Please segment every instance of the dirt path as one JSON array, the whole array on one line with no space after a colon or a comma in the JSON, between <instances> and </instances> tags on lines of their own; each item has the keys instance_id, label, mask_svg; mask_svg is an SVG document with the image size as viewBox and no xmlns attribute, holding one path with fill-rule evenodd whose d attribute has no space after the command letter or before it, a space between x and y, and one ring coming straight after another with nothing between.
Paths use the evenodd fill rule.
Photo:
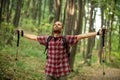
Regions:
<instances>
[{"instance_id":1,"label":"dirt path","mask_svg":"<svg viewBox=\"0 0 120 80\"><path fill-rule=\"evenodd\" d=\"M83 72L81 72L85 74L80 74L75 76L73 79L68 79L71 80L120 80L120 69L108 67L105 68L105 75L103 78L103 70L102 66L100 67L99 67L95 69L93 68L95 67L87 67L83 68Z\"/></svg>"}]
</instances>

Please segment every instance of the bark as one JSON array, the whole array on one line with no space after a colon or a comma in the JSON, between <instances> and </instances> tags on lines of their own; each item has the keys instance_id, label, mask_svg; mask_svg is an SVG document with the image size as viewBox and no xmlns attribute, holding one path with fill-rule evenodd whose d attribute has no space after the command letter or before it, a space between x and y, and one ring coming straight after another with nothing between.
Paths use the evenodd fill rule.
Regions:
<instances>
[{"instance_id":1,"label":"bark","mask_svg":"<svg viewBox=\"0 0 120 80\"><path fill-rule=\"evenodd\" d=\"M83 19L83 10L84 6L83 5L83 1L81 0L77 3L80 3L78 4L79 6L78 10L79 8L78 12L79 11L77 25L76 30L74 30L74 35L81 34L82 33L82 29ZM74 45L72 48L70 58L70 65L73 70L73 66L74 64L75 58L77 47L77 45ZM80 44L79 43L79 45L80 45Z\"/></svg>"},{"instance_id":2,"label":"bark","mask_svg":"<svg viewBox=\"0 0 120 80\"><path fill-rule=\"evenodd\" d=\"M0 24L1 26L2 19L2 15L3 5L3 1L5 0L0 0Z\"/></svg>"},{"instance_id":3,"label":"bark","mask_svg":"<svg viewBox=\"0 0 120 80\"><path fill-rule=\"evenodd\" d=\"M14 7L14 4L16 4L15 1L11 0L10 3L10 8L8 17L10 22L12 21L10 20L12 17L12 11Z\"/></svg>"},{"instance_id":4,"label":"bark","mask_svg":"<svg viewBox=\"0 0 120 80\"><path fill-rule=\"evenodd\" d=\"M37 2L38 1L34 0L33 0L32 4L33 2L32 7L32 11L33 15L32 13L33 20L36 20L37 15L36 17L37 13L37 7L36 9Z\"/></svg>"},{"instance_id":5,"label":"bark","mask_svg":"<svg viewBox=\"0 0 120 80\"><path fill-rule=\"evenodd\" d=\"M62 0L54 0L55 6L54 4L55 16L55 21L59 21L60 19L61 8L62 4Z\"/></svg>"},{"instance_id":6,"label":"bark","mask_svg":"<svg viewBox=\"0 0 120 80\"><path fill-rule=\"evenodd\" d=\"M7 9L7 3L10 1L4 0L0 0L0 23L4 21L6 21L6 17Z\"/></svg>"},{"instance_id":7,"label":"bark","mask_svg":"<svg viewBox=\"0 0 120 80\"><path fill-rule=\"evenodd\" d=\"M83 4L84 8L83 13L84 18L83 16L84 24L84 29L83 33L87 32L86 31L86 29L87 19L85 14L86 14L85 10L86 0L84 0ZM83 43L82 53L84 61L84 63L86 58L85 57L85 51L86 53L85 46L85 41L86 43L85 38L82 43Z\"/></svg>"},{"instance_id":8,"label":"bark","mask_svg":"<svg viewBox=\"0 0 120 80\"><path fill-rule=\"evenodd\" d=\"M120 24L119 27L119 34L118 32L119 36L119 40L118 45L118 51L120 48Z\"/></svg>"},{"instance_id":9,"label":"bark","mask_svg":"<svg viewBox=\"0 0 120 80\"><path fill-rule=\"evenodd\" d=\"M75 17L75 0L68 0L67 3L67 14L65 26L65 33L68 35L72 34L73 27L75 24L74 15Z\"/></svg>"},{"instance_id":10,"label":"bark","mask_svg":"<svg viewBox=\"0 0 120 80\"><path fill-rule=\"evenodd\" d=\"M31 0L29 0L25 3L27 4L25 5L27 8L25 12L25 17L28 18L29 18L30 14L30 6ZM40 1L41 1L42 0L40 0Z\"/></svg>"},{"instance_id":11,"label":"bark","mask_svg":"<svg viewBox=\"0 0 120 80\"><path fill-rule=\"evenodd\" d=\"M15 15L13 21L14 26L17 27L18 27L19 22L20 18L21 11L22 7L22 0L18 0L17 3L17 5Z\"/></svg>"},{"instance_id":12,"label":"bark","mask_svg":"<svg viewBox=\"0 0 120 80\"><path fill-rule=\"evenodd\" d=\"M91 63L92 51L94 42L94 38L92 37L93 38L89 38L88 41L87 48L86 57L86 61L89 66L91 65ZM91 6L90 17L89 26L90 24L89 28L89 32L91 32L95 31L93 27L94 18L93 17L94 14L93 14L95 6L94 7L95 2L93 1L91 1Z\"/></svg>"},{"instance_id":13,"label":"bark","mask_svg":"<svg viewBox=\"0 0 120 80\"><path fill-rule=\"evenodd\" d=\"M65 25L66 13L67 4L67 0L66 0L65 5L64 12L63 21L62 19L63 27Z\"/></svg>"},{"instance_id":14,"label":"bark","mask_svg":"<svg viewBox=\"0 0 120 80\"><path fill-rule=\"evenodd\" d=\"M6 20L9 24L10 20L10 11L9 7L10 3L10 0L8 0L6 6L6 10L7 8L6 13Z\"/></svg>"},{"instance_id":15,"label":"bark","mask_svg":"<svg viewBox=\"0 0 120 80\"><path fill-rule=\"evenodd\" d=\"M82 50L84 51L82 52L83 54L84 63L86 60L86 47L85 49L86 45L86 39L84 39L83 42L83 49ZM84 21L85 19L84 28L84 32L85 34L86 30L87 18L85 16Z\"/></svg>"},{"instance_id":16,"label":"bark","mask_svg":"<svg viewBox=\"0 0 120 80\"><path fill-rule=\"evenodd\" d=\"M40 0L38 2L38 10L39 8L38 13L38 24L39 26L41 22L42 10L42 1Z\"/></svg>"},{"instance_id":17,"label":"bark","mask_svg":"<svg viewBox=\"0 0 120 80\"><path fill-rule=\"evenodd\" d=\"M112 34L113 26L114 14L113 12L112 17L112 19L110 25L111 27L109 33L109 61L113 62L112 58L111 57L112 45L112 39L111 41L112 37Z\"/></svg>"},{"instance_id":18,"label":"bark","mask_svg":"<svg viewBox=\"0 0 120 80\"><path fill-rule=\"evenodd\" d=\"M49 22L51 23L53 21L54 17L52 15L54 14L53 7L54 9L54 5L52 4L54 4L54 0L49 0L48 4L49 8L49 13L50 17Z\"/></svg>"},{"instance_id":19,"label":"bark","mask_svg":"<svg viewBox=\"0 0 120 80\"><path fill-rule=\"evenodd\" d=\"M44 2L43 13L42 12L43 16L42 14L43 18L42 16L43 20L45 18L44 13L45 15L46 4L46 0L44 0Z\"/></svg>"}]
</instances>

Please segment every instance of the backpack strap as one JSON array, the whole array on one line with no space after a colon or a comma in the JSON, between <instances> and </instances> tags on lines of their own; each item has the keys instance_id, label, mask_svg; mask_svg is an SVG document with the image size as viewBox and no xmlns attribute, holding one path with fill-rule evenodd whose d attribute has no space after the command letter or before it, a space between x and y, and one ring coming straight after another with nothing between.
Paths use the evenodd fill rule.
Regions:
<instances>
[{"instance_id":1,"label":"backpack strap","mask_svg":"<svg viewBox=\"0 0 120 80\"><path fill-rule=\"evenodd\" d=\"M67 41L65 36L63 36L62 39L64 48L66 49L66 53L68 53L68 46Z\"/></svg>"},{"instance_id":2,"label":"backpack strap","mask_svg":"<svg viewBox=\"0 0 120 80\"><path fill-rule=\"evenodd\" d=\"M44 54L46 54L46 51L48 48L49 41L51 40L53 36L49 36L47 39L46 45L45 49Z\"/></svg>"},{"instance_id":3,"label":"backpack strap","mask_svg":"<svg viewBox=\"0 0 120 80\"><path fill-rule=\"evenodd\" d=\"M66 39L66 36L63 36L62 39L64 48L66 49L66 53L68 54L68 58L70 56L68 43Z\"/></svg>"}]
</instances>

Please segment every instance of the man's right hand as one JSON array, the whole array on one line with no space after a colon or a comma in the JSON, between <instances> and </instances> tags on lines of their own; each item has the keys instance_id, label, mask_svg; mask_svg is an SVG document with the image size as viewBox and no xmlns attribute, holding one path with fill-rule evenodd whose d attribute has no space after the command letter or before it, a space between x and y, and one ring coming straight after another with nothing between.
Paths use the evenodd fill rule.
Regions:
<instances>
[{"instance_id":1,"label":"man's right hand","mask_svg":"<svg viewBox=\"0 0 120 80\"><path fill-rule=\"evenodd\" d=\"M23 38L24 34L24 31L21 29L16 29L16 33L22 36Z\"/></svg>"}]
</instances>

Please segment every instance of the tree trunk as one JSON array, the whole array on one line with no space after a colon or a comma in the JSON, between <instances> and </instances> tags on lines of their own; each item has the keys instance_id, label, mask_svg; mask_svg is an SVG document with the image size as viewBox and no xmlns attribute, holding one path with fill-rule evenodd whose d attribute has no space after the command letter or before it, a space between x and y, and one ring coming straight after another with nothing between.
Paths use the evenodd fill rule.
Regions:
<instances>
[{"instance_id":1,"label":"tree trunk","mask_svg":"<svg viewBox=\"0 0 120 80\"><path fill-rule=\"evenodd\" d=\"M33 15L32 13L33 20L36 20L37 14L37 7L36 9L37 5L37 1L35 0L33 0L32 4L33 2L32 7L32 11Z\"/></svg>"},{"instance_id":2,"label":"tree trunk","mask_svg":"<svg viewBox=\"0 0 120 80\"><path fill-rule=\"evenodd\" d=\"M41 18L42 14L41 16L42 12L41 14L42 10L42 1L40 0L38 2L38 10L39 8L38 13L38 24L39 26L41 22Z\"/></svg>"},{"instance_id":3,"label":"tree trunk","mask_svg":"<svg viewBox=\"0 0 120 80\"><path fill-rule=\"evenodd\" d=\"M43 18L42 16L43 20L45 18L44 14L45 15L46 4L46 0L44 0L44 2L43 13L42 12L43 16L42 14Z\"/></svg>"},{"instance_id":4,"label":"tree trunk","mask_svg":"<svg viewBox=\"0 0 120 80\"><path fill-rule=\"evenodd\" d=\"M88 41L87 47L86 60L87 63L90 67L91 63L92 51L94 42L94 40L93 42L94 38L89 38ZM93 19L93 14L95 6L94 7L95 2L93 1L91 1L91 6L90 17L89 26L90 24L89 28L89 32L91 32L95 31L93 27L94 17Z\"/></svg>"},{"instance_id":5,"label":"tree trunk","mask_svg":"<svg viewBox=\"0 0 120 80\"><path fill-rule=\"evenodd\" d=\"M49 0L48 4L49 8L49 13L50 17L49 21L51 24L52 20L53 22L54 16L51 15L55 12L53 12L54 5L52 4L54 4L54 0Z\"/></svg>"},{"instance_id":6,"label":"tree trunk","mask_svg":"<svg viewBox=\"0 0 120 80\"><path fill-rule=\"evenodd\" d=\"M118 47L118 51L120 48L120 24L119 26L119 34L118 32L119 36Z\"/></svg>"},{"instance_id":7,"label":"tree trunk","mask_svg":"<svg viewBox=\"0 0 120 80\"><path fill-rule=\"evenodd\" d=\"M82 51L83 54L83 58L85 63L86 61L86 39L84 39L83 42L83 50L82 48L83 52ZM85 19L84 28L84 32L85 34L86 30L87 18L85 16L84 20Z\"/></svg>"},{"instance_id":8,"label":"tree trunk","mask_svg":"<svg viewBox=\"0 0 120 80\"><path fill-rule=\"evenodd\" d=\"M84 18L83 18L85 22L84 23L84 32L82 33L86 33L86 30L87 18L85 14L86 14L85 10L86 0L84 0L83 6L84 4L84 9L83 14ZM84 62L86 61L86 47L85 49L86 45L85 47L86 43L86 39L84 39L83 42L83 47L82 51Z\"/></svg>"},{"instance_id":9,"label":"tree trunk","mask_svg":"<svg viewBox=\"0 0 120 80\"><path fill-rule=\"evenodd\" d=\"M15 1L11 0L10 1L10 8L8 18L9 22L13 22L11 21L12 15L12 11L14 7L14 4L16 4Z\"/></svg>"},{"instance_id":10,"label":"tree trunk","mask_svg":"<svg viewBox=\"0 0 120 80\"><path fill-rule=\"evenodd\" d=\"M9 7L10 3L10 0L7 0L6 7L6 22L8 22L9 24L10 20L10 11Z\"/></svg>"},{"instance_id":11,"label":"tree trunk","mask_svg":"<svg viewBox=\"0 0 120 80\"><path fill-rule=\"evenodd\" d=\"M25 3L27 4L25 5L27 8L25 11L25 17L28 18L29 18L30 14L30 6L31 0L29 0ZM40 0L40 1L41 1L42 0ZM31 12L32 12L32 11L31 10Z\"/></svg>"},{"instance_id":12,"label":"tree trunk","mask_svg":"<svg viewBox=\"0 0 120 80\"><path fill-rule=\"evenodd\" d=\"M112 15L112 19L110 25L111 27L109 33L109 61L113 62L111 61L113 61L111 57L111 53L112 49L111 46L112 48L112 39L111 41L112 37L112 32L113 28L112 30L114 17L114 12Z\"/></svg>"},{"instance_id":13,"label":"tree trunk","mask_svg":"<svg viewBox=\"0 0 120 80\"><path fill-rule=\"evenodd\" d=\"M54 4L55 16L55 21L59 21L60 19L61 8L62 4L62 0L54 0L55 6Z\"/></svg>"},{"instance_id":14,"label":"tree trunk","mask_svg":"<svg viewBox=\"0 0 120 80\"><path fill-rule=\"evenodd\" d=\"M1 25L2 19L2 15L3 3L4 0L0 0L0 27Z\"/></svg>"},{"instance_id":15,"label":"tree trunk","mask_svg":"<svg viewBox=\"0 0 120 80\"><path fill-rule=\"evenodd\" d=\"M15 15L13 21L14 26L17 27L18 27L20 17L22 5L22 0L18 0L17 3L17 5Z\"/></svg>"},{"instance_id":16,"label":"tree trunk","mask_svg":"<svg viewBox=\"0 0 120 80\"><path fill-rule=\"evenodd\" d=\"M79 5L79 9L78 20L76 30L74 30L74 35L81 34L82 33L82 29L83 19L83 10L84 6L83 5L83 1L81 0L79 0L79 4L77 5ZM73 70L73 66L74 64L75 58L77 47L77 45L74 45L72 48L70 58L70 65ZM69 22L69 24L70 24L70 23ZM79 45L80 45L80 44L79 43Z\"/></svg>"},{"instance_id":17,"label":"tree trunk","mask_svg":"<svg viewBox=\"0 0 120 80\"><path fill-rule=\"evenodd\" d=\"M75 24L74 15L75 17L75 0L68 0L67 3L67 14L65 26L65 34L69 35L72 34L73 27Z\"/></svg>"},{"instance_id":18,"label":"tree trunk","mask_svg":"<svg viewBox=\"0 0 120 80\"><path fill-rule=\"evenodd\" d=\"M102 43L103 45L102 38L100 35L100 41L99 50L98 55L99 53L99 63L101 64L103 56L104 56L105 59L105 55L103 53L103 47ZM105 21L104 20L104 12L105 6L103 4L101 7L101 28L102 28Z\"/></svg>"},{"instance_id":19,"label":"tree trunk","mask_svg":"<svg viewBox=\"0 0 120 80\"><path fill-rule=\"evenodd\" d=\"M64 12L63 21L62 19L63 27L65 25L66 13L67 4L67 0L66 0L65 5Z\"/></svg>"},{"instance_id":20,"label":"tree trunk","mask_svg":"<svg viewBox=\"0 0 120 80\"><path fill-rule=\"evenodd\" d=\"M10 1L5 0L1 0L0 3L0 23L6 20L7 7L7 3Z\"/></svg>"}]
</instances>

